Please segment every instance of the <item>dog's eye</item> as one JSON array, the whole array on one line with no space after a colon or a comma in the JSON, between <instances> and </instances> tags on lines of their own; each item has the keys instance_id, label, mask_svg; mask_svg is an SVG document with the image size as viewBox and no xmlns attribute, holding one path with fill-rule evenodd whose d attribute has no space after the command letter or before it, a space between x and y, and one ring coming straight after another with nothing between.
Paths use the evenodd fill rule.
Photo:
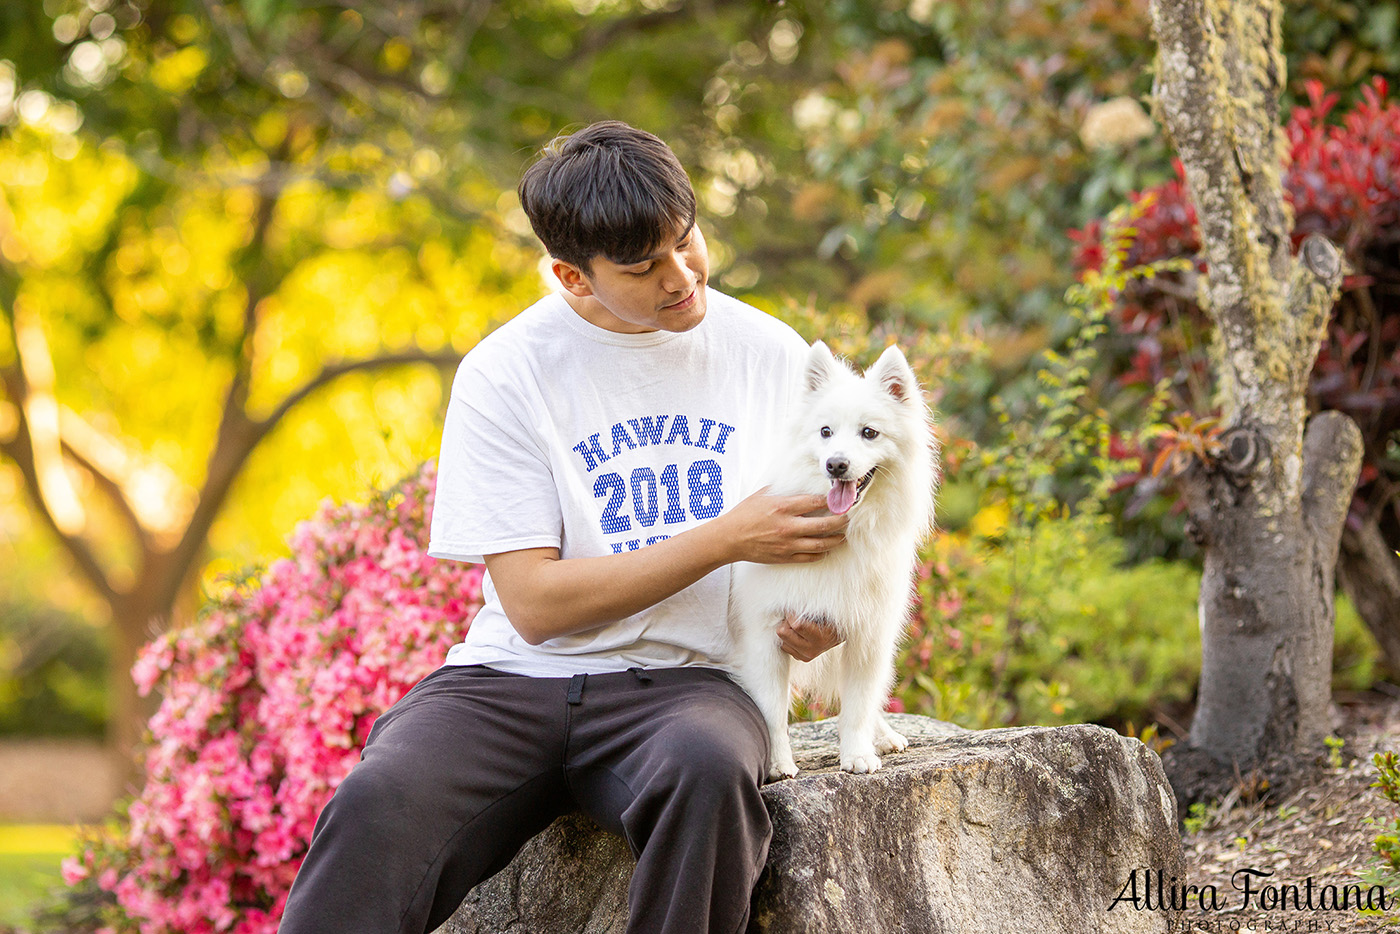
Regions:
<instances>
[{"instance_id":1,"label":"dog's eye","mask_svg":"<svg viewBox=\"0 0 1400 934\"><path fill-rule=\"evenodd\" d=\"M823 426L820 430L820 436L823 438L829 438L833 435L832 429L828 426Z\"/></svg>"},{"instance_id":2,"label":"dog's eye","mask_svg":"<svg viewBox=\"0 0 1400 934\"><path fill-rule=\"evenodd\" d=\"M873 440L880 435L878 431L870 427L864 427L861 432L861 436L867 440Z\"/></svg>"}]
</instances>

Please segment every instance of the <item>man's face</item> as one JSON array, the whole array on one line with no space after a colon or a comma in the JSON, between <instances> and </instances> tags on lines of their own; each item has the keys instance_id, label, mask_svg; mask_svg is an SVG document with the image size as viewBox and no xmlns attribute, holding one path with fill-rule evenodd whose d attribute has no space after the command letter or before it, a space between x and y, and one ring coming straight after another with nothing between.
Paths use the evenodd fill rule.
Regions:
<instances>
[{"instance_id":1,"label":"man's face","mask_svg":"<svg viewBox=\"0 0 1400 934\"><path fill-rule=\"evenodd\" d=\"M620 265L598 255L593 261L591 275L585 275L574 266L555 260L553 270L564 286L571 306L586 320L601 328L619 333L644 333L658 330L684 332L696 327L704 318L706 311L705 288L708 278L708 255L705 241L698 226L694 225L667 240L654 254L636 263Z\"/></svg>"}]
</instances>

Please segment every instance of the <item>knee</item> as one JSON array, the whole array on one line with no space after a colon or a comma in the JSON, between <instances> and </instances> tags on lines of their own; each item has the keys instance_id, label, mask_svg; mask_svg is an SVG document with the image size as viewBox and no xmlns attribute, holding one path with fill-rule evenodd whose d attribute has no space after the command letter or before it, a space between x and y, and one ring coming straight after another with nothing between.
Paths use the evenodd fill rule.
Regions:
<instances>
[{"instance_id":1,"label":"knee","mask_svg":"<svg viewBox=\"0 0 1400 934\"><path fill-rule=\"evenodd\" d=\"M742 800L750 804L757 801L758 789L764 777L767 751L766 733L743 737L719 724L704 724L697 727L677 731L655 777L661 785L703 806L717 805L726 800Z\"/></svg>"},{"instance_id":2,"label":"knee","mask_svg":"<svg viewBox=\"0 0 1400 934\"><path fill-rule=\"evenodd\" d=\"M732 857L744 852L760 862L772 832L772 824L760 792L760 769L732 755L722 744L717 748L698 745L682 751L645 777L632 802L619 816L625 834L635 853L640 853L658 831L668 840L685 839L685 846L701 850L726 849Z\"/></svg>"},{"instance_id":3,"label":"knee","mask_svg":"<svg viewBox=\"0 0 1400 934\"><path fill-rule=\"evenodd\" d=\"M321 821L372 828L373 833L393 832L394 827L413 827L415 816L434 812L434 798L442 792L426 780L424 774L386 757L364 759L353 768L338 786L322 814Z\"/></svg>"}]
</instances>

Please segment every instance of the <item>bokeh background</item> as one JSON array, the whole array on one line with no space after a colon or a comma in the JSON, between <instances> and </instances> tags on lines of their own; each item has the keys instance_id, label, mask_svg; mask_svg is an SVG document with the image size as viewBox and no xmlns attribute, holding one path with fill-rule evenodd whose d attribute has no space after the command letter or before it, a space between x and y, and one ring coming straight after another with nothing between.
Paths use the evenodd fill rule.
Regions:
<instances>
[{"instance_id":1,"label":"bokeh background","mask_svg":"<svg viewBox=\"0 0 1400 934\"><path fill-rule=\"evenodd\" d=\"M1197 562L1167 480L1150 472L1155 430L1174 415L1209 417L1208 340L1180 267L1164 267L1155 293L1118 281L1066 295L1087 270L1103 269L1105 217L1149 189L1159 193L1127 217L1156 239L1121 251L1120 266L1191 255L1190 220L1150 97L1153 49L1144 0L706 0L413 0L310 3L297 0L12 0L0 9L0 822L0 924L32 924L82 826L102 823L141 780L137 749L160 694L137 698L129 672L141 644L190 622L293 549L288 536L326 501L365 501L435 457L452 366L478 339L549 289L544 261L514 194L519 172L552 136L598 119L620 118L663 136L693 175L716 284L867 364L890 339L904 344L931 390L946 454L938 540L929 547L894 705L976 726L1090 720L1166 740L1187 725L1200 657L1195 618ZM1316 400L1366 416L1369 466L1354 512L1395 547L1400 372L1396 193L1371 179L1375 204L1318 207L1355 266ZM1397 132L1383 79L1400 80L1400 1L1288 0L1284 36L1292 107L1310 107L1315 128L1360 120L1373 143ZM1386 691L1393 673L1356 608L1340 600L1334 689ZM1346 192L1355 179L1322 177L1315 190Z\"/></svg>"}]
</instances>

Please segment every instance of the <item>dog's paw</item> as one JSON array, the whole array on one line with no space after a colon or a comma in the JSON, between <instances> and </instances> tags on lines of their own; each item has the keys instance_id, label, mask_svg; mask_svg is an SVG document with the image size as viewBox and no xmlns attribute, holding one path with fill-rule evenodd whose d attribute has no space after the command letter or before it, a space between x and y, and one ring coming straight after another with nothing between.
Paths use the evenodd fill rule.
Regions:
<instances>
[{"instance_id":1,"label":"dog's paw","mask_svg":"<svg viewBox=\"0 0 1400 934\"><path fill-rule=\"evenodd\" d=\"M881 761L878 755L871 753L860 755L855 755L848 757L842 756L840 769L856 774L868 774L877 771L881 768Z\"/></svg>"},{"instance_id":2,"label":"dog's paw","mask_svg":"<svg viewBox=\"0 0 1400 934\"><path fill-rule=\"evenodd\" d=\"M782 761L773 763L769 768L768 773L768 781L775 781L797 777L799 770L794 761L789 757Z\"/></svg>"},{"instance_id":3,"label":"dog's paw","mask_svg":"<svg viewBox=\"0 0 1400 934\"><path fill-rule=\"evenodd\" d=\"M907 750L909 745L908 740L901 734L887 728L877 739L875 743L876 751L881 755L893 753L901 753Z\"/></svg>"}]
</instances>

